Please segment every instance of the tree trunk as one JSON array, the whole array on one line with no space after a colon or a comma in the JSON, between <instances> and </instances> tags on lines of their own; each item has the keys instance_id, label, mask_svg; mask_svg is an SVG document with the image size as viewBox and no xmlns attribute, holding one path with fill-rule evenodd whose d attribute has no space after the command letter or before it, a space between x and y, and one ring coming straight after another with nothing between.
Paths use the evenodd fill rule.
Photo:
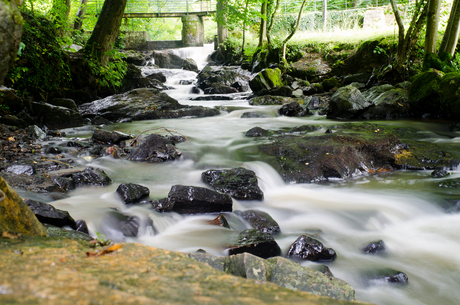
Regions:
<instances>
[{"instance_id":1,"label":"tree trunk","mask_svg":"<svg viewBox=\"0 0 460 305\"><path fill-rule=\"evenodd\" d=\"M460 29L460 0L454 0L451 10L446 30L444 34L443 38L438 54L440 55L444 53L451 54L449 55L453 56L457 45Z\"/></svg>"},{"instance_id":2,"label":"tree trunk","mask_svg":"<svg viewBox=\"0 0 460 305\"><path fill-rule=\"evenodd\" d=\"M98 61L101 65L106 65L108 58L107 52L111 50L113 44L118 36L121 23L127 0L106 0L103 5L100 15L97 21L91 36L85 45L84 52Z\"/></svg>"},{"instance_id":3,"label":"tree trunk","mask_svg":"<svg viewBox=\"0 0 460 305\"><path fill-rule=\"evenodd\" d=\"M282 56L283 60L286 60L286 47L287 43L294 35L299 26L303 9L307 1L308 0L303 0L302 3L301 7L299 11L298 17L296 23L296 24L291 31L291 32L286 38L283 42L282 49Z\"/></svg>"},{"instance_id":4,"label":"tree trunk","mask_svg":"<svg viewBox=\"0 0 460 305\"><path fill-rule=\"evenodd\" d=\"M226 26L225 25L227 22L226 9L227 5L226 0L218 0L216 10L217 8L217 17L218 37L218 44L220 44L224 42L228 35L228 30Z\"/></svg>"},{"instance_id":5,"label":"tree trunk","mask_svg":"<svg viewBox=\"0 0 460 305\"><path fill-rule=\"evenodd\" d=\"M242 39L241 54L241 58L244 59L244 51L246 40L246 34L247 20L249 9L248 11L249 5L249 0L246 0L245 3L244 15L243 28Z\"/></svg>"},{"instance_id":6,"label":"tree trunk","mask_svg":"<svg viewBox=\"0 0 460 305\"><path fill-rule=\"evenodd\" d=\"M53 17L56 20L61 24L63 24L67 22L69 15L71 7L71 0L53 0L52 5L52 9L51 7L50 13Z\"/></svg>"},{"instance_id":7,"label":"tree trunk","mask_svg":"<svg viewBox=\"0 0 460 305\"><path fill-rule=\"evenodd\" d=\"M270 17L270 22L268 28L266 32L267 42L269 51L273 50L272 49L271 42L271 31L273 27L274 23L274 20L277 13L277 11L279 8L280 0L276 0L275 7Z\"/></svg>"},{"instance_id":8,"label":"tree trunk","mask_svg":"<svg viewBox=\"0 0 460 305\"><path fill-rule=\"evenodd\" d=\"M261 18L259 32L259 42L258 47L262 47L264 42L264 37L266 37L267 11L268 6L267 2L264 1L261 6Z\"/></svg>"},{"instance_id":9,"label":"tree trunk","mask_svg":"<svg viewBox=\"0 0 460 305\"><path fill-rule=\"evenodd\" d=\"M398 27L398 45L396 59L396 67L398 71L402 68L405 59L404 56L403 52L405 39L405 31L404 24L403 22L397 6L396 0L390 0L393 12L394 12L395 17Z\"/></svg>"},{"instance_id":10,"label":"tree trunk","mask_svg":"<svg viewBox=\"0 0 460 305\"><path fill-rule=\"evenodd\" d=\"M75 31L80 31L82 27L84 17L87 5L88 0L81 0L80 6L78 12L77 12L73 27Z\"/></svg>"},{"instance_id":11,"label":"tree trunk","mask_svg":"<svg viewBox=\"0 0 460 305\"><path fill-rule=\"evenodd\" d=\"M425 55L429 53L436 53L437 32L438 30L441 1L439 0L429 0L429 4L428 10L426 30L425 47Z\"/></svg>"}]
</instances>

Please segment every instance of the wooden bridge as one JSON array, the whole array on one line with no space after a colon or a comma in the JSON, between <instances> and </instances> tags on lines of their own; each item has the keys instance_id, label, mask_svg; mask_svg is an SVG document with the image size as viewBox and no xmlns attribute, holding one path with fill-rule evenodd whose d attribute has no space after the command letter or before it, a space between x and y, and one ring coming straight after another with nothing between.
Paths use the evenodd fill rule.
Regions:
<instances>
[{"instance_id":1,"label":"wooden bridge","mask_svg":"<svg viewBox=\"0 0 460 305\"><path fill-rule=\"evenodd\" d=\"M124 18L150 18L173 17L181 17L189 15L201 16L205 16L216 13L216 8L217 0L128 0L125 10ZM103 7L104 0L88 0L86 13L98 15Z\"/></svg>"}]
</instances>

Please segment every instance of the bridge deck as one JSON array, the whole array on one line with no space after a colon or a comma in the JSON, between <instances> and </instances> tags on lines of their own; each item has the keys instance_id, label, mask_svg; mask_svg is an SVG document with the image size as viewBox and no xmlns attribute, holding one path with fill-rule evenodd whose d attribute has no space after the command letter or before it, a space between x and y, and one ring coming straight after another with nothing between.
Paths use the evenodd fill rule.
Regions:
<instances>
[{"instance_id":1,"label":"bridge deck","mask_svg":"<svg viewBox=\"0 0 460 305\"><path fill-rule=\"evenodd\" d=\"M212 14L216 12L216 6L217 0L128 0L126 5L124 17L127 18L148 18L171 17L181 17L185 15L195 15L204 16ZM98 15L103 7L104 0L88 0L86 13Z\"/></svg>"}]
</instances>

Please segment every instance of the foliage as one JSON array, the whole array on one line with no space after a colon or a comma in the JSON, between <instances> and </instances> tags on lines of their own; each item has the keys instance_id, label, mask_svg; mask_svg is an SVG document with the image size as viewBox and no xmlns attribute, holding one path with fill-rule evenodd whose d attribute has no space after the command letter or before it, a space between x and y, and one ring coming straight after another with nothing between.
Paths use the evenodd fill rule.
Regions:
<instances>
[{"instance_id":1,"label":"foliage","mask_svg":"<svg viewBox=\"0 0 460 305\"><path fill-rule=\"evenodd\" d=\"M23 29L22 43L18 53L17 61L14 68L7 74L6 85L18 89L18 94L24 96L29 94L37 98L47 99L48 93L62 89L71 86L71 76L69 67L67 63L68 58L62 47L67 41L58 35L59 27L42 16L35 16L28 11L24 11L23 16L25 21Z\"/></svg>"},{"instance_id":2,"label":"foliage","mask_svg":"<svg viewBox=\"0 0 460 305\"><path fill-rule=\"evenodd\" d=\"M3 115L10 114L10 109L7 105L1 104L0 105L0 116Z\"/></svg>"},{"instance_id":3,"label":"foliage","mask_svg":"<svg viewBox=\"0 0 460 305\"><path fill-rule=\"evenodd\" d=\"M106 88L110 87L114 88L121 87L123 79L126 74L127 70L127 63L123 59L121 54L115 48L109 52L105 54L110 58L106 66L101 65L97 60L91 57L86 57L85 59L91 70L91 72L96 79L96 82L98 87Z\"/></svg>"}]
</instances>

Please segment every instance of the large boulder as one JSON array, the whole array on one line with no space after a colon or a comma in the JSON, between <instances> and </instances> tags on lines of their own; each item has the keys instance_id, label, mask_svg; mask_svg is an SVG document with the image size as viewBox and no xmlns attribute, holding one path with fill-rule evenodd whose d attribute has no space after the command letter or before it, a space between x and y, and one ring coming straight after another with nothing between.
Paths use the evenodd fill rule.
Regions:
<instances>
[{"instance_id":1,"label":"large boulder","mask_svg":"<svg viewBox=\"0 0 460 305\"><path fill-rule=\"evenodd\" d=\"M112 180L108 176L102 169L89 167L83 170L71 173L60 176L62 178L70 178L75 186L106 186L112 183Z\"/></svg>"},{"instance_id":2,"label":"large boulder","mask_svg":"<svg viewBox=\"0 0 460 305\"><path fill-rule=\"evenodd\" d=\"M435 70L430 70L425 72L418 74L411 79L411 85L409 89L409 104L415 116L425 116L429 115L432 117L438 117L441 112L440 102L441 104L441 98L439 90L439 84L444 76L443 72Z\"/></svg>"},{"instance_id":3,"label":"large boulder","mask_svg":"<svg viewBox=\"0 0 460 305\"><path fill-rule=\"evenodd\" d=\"M159 162L164 162L170 160L174 160L180 157L181 153L176 149L170 140L166 138L156 134L152 134L143 140L141 144L134 149L129 156L128 160L134 161Z\"/></svg>"},{"instance_id":4,"label":"large boulder","mask_svg":"<svg viewBox=\"0 0 460 305\"><path fill-rule=\"evenodd\" d=\"M363 112L369 107L374 105L366 99L356 87L349 85L340 88L332 95L327 112L327 117L334 119L351 119L357 116Z\"/></svg>"},{"instance_id":5,"label":"large boulder","mask_svg":"<svg viewBox=\"0 0 460 305\"><path fill-rule=\"evenodd\" d=\"M125 204L132 204L137 202L141 200L142 199L148 198L150 191L147 187L141 185L130 183L123 183L118 186L116 192L120 197Z\"/></svg>"},{"instance_id":6,"label":"large boulder","mask_svg":"<svg viewBox=\"0 0 460 305\"><path fill-rule=\"evenodd\" d=\"M240 200L263 200L263 191L259 188L256 174L252 171L244 168L234 168L236 169L216 170L210 170L203 172L201 177L202 181L212 186L216 191L228 194L234 198Z\"/></svg>"},{"instance_id":7,"label":"large boulder","mask_svg":"<svg viewBox=\"0 0 460 305\"><path fill-rule=\"evenodd\" d=\"M249 76L245 74L242 70L230 67L221 67L217 68L209 66L207 66L197 75L197 87L203 90L210 88L215 84L218 84L226 86L235 88L240 92L244 92L249 90Z\"/></svg>"},{"instance_id":8,"label":"large boulder","mask_svg":"<svg viewBox=\"0 0 460 305\"><path fill-rule=\"evenodd\" d=\"M16 91L13 89L2 86L0 86L0 105L7 108L10 112L14 114L18 113L24 109L24 102L21 98L16 95Z\"/></svg>"},{"instance_id":9,"label":"large boulder","mask_svg":"<svg viewBox=\"0 0 460 305\"><path fill-rule=\"evenodd\" d=\"M237 237L236 241L232 244L228 250L229 255L233 255L241 253L250 253L256 256L263 258L268 258L281 255L281 250L279 246L275 240L272 235L262 232L256 229L248 229L241 232Z\"/></svg>"},{"instance_id":10,"label":"large boulder","mask_svg":"<svg viewBox=\"0 0 460 305\"><path fill-rule=\"evenodd\" d=\"M193 71L198 72L197 66L193 59L189 58L185 59L176 54L171 50L165 50L161 51L155 51L154 55L155 63L158 67L162 68L173 69L181 69Z\"/></svg>"},{"instance_id":11,"label":"large boulder","mask_svg":"<svg viewBox=\"0 0 460 305\"><path fill-rule=\"evenodd\" d=\"M12 66L17 56L18 48L21 41L23 19L15 1L0 0L0 5L0 75L0 85L2 85L7 73Z\"/></svg>"},{"instance_id":12,"label":"large boulder","mask_svg":"<svg viewBox=\"0 0 460 305\"><path fill-rule=\"evenodd\" d=\"M310 113L308 108L300 106L298 102L297 101L286 104L284 104L278 111L279 114L284 116L295 117L301 117L309 115Z\"/></svg>"},{"instance_id":13,"label":"large boulder","mask_svg":"<svg viewBox=\"0 0 460 305\"><path fill-rule=\"evenodd\" d=\"M408 90L400 87L394 87L391 85L383 85L379 86L375 86L368 90L362 93L365 98L375 105L359 116L366 119L371 119L375 120L380 119L396 119L407 118L410 114L410 110L408 102Z\"/></svg>"},{"instance_id":14,"label":"large boulder","mask_svg":"<svg viewBox=\"0 0 460 305\"><path fill-rule=\"evenodd\" d=\"M258 281L274 283L279 286L295 290L306 291L315 295L326 296L340 300L354 300L354 289L347 283L340 279L325 275L321 272L305 267L282 257L276 257L265 259L246 253L239 254L228 257L218 257L203 253L188 254L192 258L198 261L206 263L214 268L228 273L234 275Z\"/></svg>"},{"instance_id":15,"label":"large boulder","mask_svg":"<svg viewBox=\"0 0 460 305\"><path fill-rule=\"evenodd\" d=\"M20 197L6 182L1 176L0 179L0 232L20 233L22 234L29 235L46 236L46 230L42 225L34 214L27 205Z\"/></svg>"},{"instance_id":16,"label":"large boulder","mask_svg":"<svg viewBox=\"0 0 460 305\"><path fill-rule=\"evenodd\" d=\"M110 145L114 145L112 144L118 145L123 141L125 141L133 138L132 136L116 131L111 131L113 132L103 130L101 129L96 129L93 134L91 138L92 141L96 143L100 143Z\"/></svg>"},{"instance_id":17,"label":"large boulder","mask_svg":"<svg viewBox=\"0 0 460 305\"><path fill-rule=\"evenodd\" d=\"M271 69L268 68L263 70L257 74L249 81L249 85L253 92L258 92L264 89L267 90L283 87L282 73L279 68Z\"/></svg>"},{"instance_id":18,"label":"large boulder","mask_svg":"<svg viewBox=\"0 0 460 305\"><path fill-rule=\"evenodd\" d=\"M74 127L82 126L86 122L78 111L76 110L60 106L56 106L48 103L42 102L31 102L32 112L37 116L39 121L44 125L51 129L58 129Z\"/></svg>"},{"instance_id":19,"label":"large boulder","mask_svg":"<svg viewBox=\"0 0 460 305\"><path fill-rule=\"evenodd\" d=\"M139 88L124 93L111 96L105 98L81 105L79 108L83 116L91 118L96 116L100 116L111 121L123 122L127 122L135 120L145 120L158 119L175 118L187 116L194 117L201 117L217 115L221 113L216 109L205 108L207 107L181 105L174 99L156 89L150 88Z\"/></svg>"},{"instance_id":20,"label":"large boulder","mask_svg":"<svg viewBox=\"0 0 460 305\"><path fill-rule=\"evenodd\" d=\"M207 188L179 185L172 186L167 198L160 200L157 202L153 202L153 206L157 211L164 212L172 211L181 214L217 213L226 212L231 212L233 204L231 197L226 194L222 194Z\"/></svg>"}]
</instances>

